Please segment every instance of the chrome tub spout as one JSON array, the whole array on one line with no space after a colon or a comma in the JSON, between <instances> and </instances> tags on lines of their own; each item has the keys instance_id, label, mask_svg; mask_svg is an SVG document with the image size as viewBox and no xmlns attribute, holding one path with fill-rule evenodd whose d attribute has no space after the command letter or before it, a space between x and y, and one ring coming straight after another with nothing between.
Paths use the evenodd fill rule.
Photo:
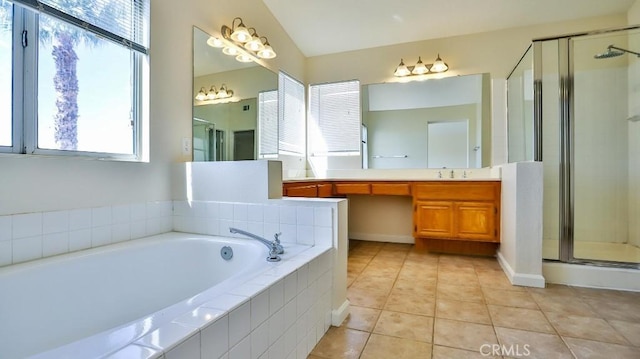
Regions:
<instances>
[{"instance_id":1,"label":"chrome tub spout","mask_svg":"<svg viewBox=\"0 0 640 359\"><path fill-rule=\"evenodd\" d=\"M274 234L274 240L270 241L264 238L249 232L233 227L229 227L230 233L239 234L243 235L256 240L260 242L266 246L269 250L269 257L266 259L269 261L280 261L278 254L284 254L284 249L279 240L280 233Z\"/></svg>"}]
</instances>

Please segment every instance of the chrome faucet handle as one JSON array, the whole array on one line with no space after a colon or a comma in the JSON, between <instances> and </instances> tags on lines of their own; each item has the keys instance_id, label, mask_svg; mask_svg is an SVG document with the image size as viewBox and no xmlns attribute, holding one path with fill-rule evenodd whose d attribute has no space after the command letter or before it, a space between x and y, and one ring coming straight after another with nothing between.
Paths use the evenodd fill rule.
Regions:
<instances>
[{"instance_id":1,"label":"chrome faucet handle","mask_svg":"<svg viewBox=\"0 0 640 359\"><path fill-rule=\"evenodd\" d=\"M267 257L267 261L272 262L276 262L281 260L281 258L278 254L278 246L275 242L275 241L271 243L271 247L269 251L269 256Z\"/></svg>"},{"instance_id":2,"label":"chrome faucet handle","mask_svg":"<svg viewBox=\"0 0 640 359\"><path fill-rule=\"evenodd\" d=\"M283 254L284 252L284 248L281 244L279 237L283 234L280 232L274 234L274 239L273 244L275 244L277 250L277 254Z\"/></svg>"}]
</instances>

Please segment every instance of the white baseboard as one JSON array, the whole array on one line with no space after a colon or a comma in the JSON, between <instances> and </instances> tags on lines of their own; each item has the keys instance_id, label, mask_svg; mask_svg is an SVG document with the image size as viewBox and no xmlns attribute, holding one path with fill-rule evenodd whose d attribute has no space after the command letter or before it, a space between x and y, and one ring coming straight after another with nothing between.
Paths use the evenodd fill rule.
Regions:
<instances>
[{"instance_id":1,"label":"white baseboard","mask_svg":"<svg viewBox=\"0 0 640 359\"><path fill-rule=\"evenodd\" d=\"M551 262L543 262L543 274L548 282L583 287L631 291L635 291L640 292L640 270L636 269L630 269L592 266L586 265Z\"/></svg>"},{"instance_id":2,"label":"white baseboard","mask_svg":"<svg viewBox=\"0 0 640 359\"><path fill-rule=\"evenodd\" d=\"M338 327L338 325L339 327L349 314L350 303L346 298L345 300L339 308L332 310L332 325Z\"/></svg>"},{"instance_id":3,"label":"white baseboard","mask_svg":"<svg viewBox=\"0 0 640 359\"><path fill-rule=\"evenodd\" d=\"M414 244L415 240L412 236L400 235L392 235L371 233L349 232L349 238L351 239L371 241L382 242L401 243Z\"/></svg>"},{"instance_id":4,"label":"white baseboard","mask_svg":"<svg viewBox=\"0 0 640 359\"><path fill-rule=\"evenodd\" d=\"M502 253L498 251L497 255L498 261L509 280L511 284L521 286L543 288L545 287L545 277L541 275L528 274L522 273L516 273L510 265L503 256Z\"/></svg>"}]
</instances>

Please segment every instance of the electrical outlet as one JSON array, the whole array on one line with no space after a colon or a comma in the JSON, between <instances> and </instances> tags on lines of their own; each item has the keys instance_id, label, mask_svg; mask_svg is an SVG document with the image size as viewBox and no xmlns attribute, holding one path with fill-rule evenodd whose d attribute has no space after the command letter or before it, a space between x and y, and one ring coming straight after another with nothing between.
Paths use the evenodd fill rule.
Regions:
<instances>
[{"instance_id":1,"label":"electrical outlet","mask_svg":"<svg viewBox=\"0 0 640 359\"><path fill-rule=\"evenodd\" d=\"M186 156L191 155L192 150L191 145L191 139L189 138L183 138L182 141L182 154Z\"/></svg>"}]
</instances>

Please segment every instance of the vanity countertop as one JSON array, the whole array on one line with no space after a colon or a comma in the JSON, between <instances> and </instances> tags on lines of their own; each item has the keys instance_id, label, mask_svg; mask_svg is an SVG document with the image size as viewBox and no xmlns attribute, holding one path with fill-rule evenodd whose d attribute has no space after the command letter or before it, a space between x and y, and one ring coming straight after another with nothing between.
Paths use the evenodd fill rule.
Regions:
<instances>
[{"instance_id":1,"label":"vanity countertop","mask_svg":"<svg viewBox=\"0 0 640 359\"><path fill-rule=\"evenodd\" d=\"M323 174L318 174L313 177L293 177L283 178L283 182L297 182L328 181L501 181L501 172L499 167L492 167L490 168L456 169L371 169L349 170L330 170Z\"/></svg>"}]
</instances>

